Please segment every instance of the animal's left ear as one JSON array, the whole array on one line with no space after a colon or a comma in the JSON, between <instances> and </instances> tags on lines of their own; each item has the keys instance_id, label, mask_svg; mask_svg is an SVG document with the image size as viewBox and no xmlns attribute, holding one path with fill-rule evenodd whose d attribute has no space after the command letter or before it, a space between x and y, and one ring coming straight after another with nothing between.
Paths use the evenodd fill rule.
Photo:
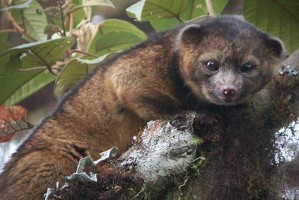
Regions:
<instances>
[{"instance_id":1,"label":"animal's left ear","mask_svg":"<svg viewBox=\"0 0 299 200\"><path fill-rule=\"evenodd\" d=\"M282 41L277 38L271 38L271 37L266 40L266 46L271 49L275 56L281 58L283 57L284 53L285 49L284 51L284 45Z\"/></svg>"},{"instance_id":2,"label":"animal's left ear","mask_svg":"<svg viewBox=\"0 0 299 200\"><path fill-rule=\"evenodd\" d=\"M200 25L196 24L191 24L182 28L177 36L176 41L176 49L178 49L183 46L197 45L201 40L203 36L203 33L202 28Z\"/></svg>"}]
</instances>

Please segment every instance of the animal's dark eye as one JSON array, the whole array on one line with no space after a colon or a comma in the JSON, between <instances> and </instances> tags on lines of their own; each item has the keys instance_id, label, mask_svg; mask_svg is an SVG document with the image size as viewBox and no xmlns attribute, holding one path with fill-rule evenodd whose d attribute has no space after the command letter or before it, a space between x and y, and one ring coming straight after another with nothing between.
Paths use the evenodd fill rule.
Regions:
<instances>
[{"instance_id":1,"label":"animal's dark eye","mask_svg":"<svg viewBox=\"0 0 299 200\"><path fill-rule=\"evenodd\" d=\"M219 66L218 63L217 63L214 61L207 61L205 64L206 67L209 71L214 72L219 70Z\"/></svg>"},{"instance_id":2,"label":"animal's dark eye","mask_svg":"<svg viewBox=\"0 0 299 200\"><path fill-rule=\"evenodd\" d=\"M244 64L240 67L240 72L243 73L250 73L256 66L252 64L248 63Z\"/></svg>"}]
</instances>

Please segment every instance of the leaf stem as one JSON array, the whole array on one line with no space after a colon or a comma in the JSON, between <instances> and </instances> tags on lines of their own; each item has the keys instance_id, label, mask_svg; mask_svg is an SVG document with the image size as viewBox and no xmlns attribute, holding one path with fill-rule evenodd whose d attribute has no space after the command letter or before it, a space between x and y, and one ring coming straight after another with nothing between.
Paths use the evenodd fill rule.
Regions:
<instances>
[{"instance_id":1,"label":"leaf stem","mask_svg":"<svg viewBox=\"0 0 299 200\"><path fill-rule=\"evenodd\" d=\"M94 54L93 54L83 51L76 49L72 50L71 49L71 53L75 53L74 52L87 55L97 58L98 58L98 56Z\"/></svg>"},{"instance_id":2,"label":"leaf stem","mask_svg":"<svg viewBox=\"0 0 299 200\"><path fill-rule=\"evenodd\" d=\"M213 5L211 1L212 0L205 0L208 12L210 16L216 16L215 11L213 7Z\"/></svg>"},{"instance_id":3,"label":"leaf stem","mask_svg":"<svg viewBox=\"0 0 299 200\"><path fill-rule=\"evenodd\" d=\"M20 69L17 71L24 72L31 71L40 70L44 70L48 68L44 66L39 66L41 67L34 67L30 68Z\"/></svg>"}]
</instances>

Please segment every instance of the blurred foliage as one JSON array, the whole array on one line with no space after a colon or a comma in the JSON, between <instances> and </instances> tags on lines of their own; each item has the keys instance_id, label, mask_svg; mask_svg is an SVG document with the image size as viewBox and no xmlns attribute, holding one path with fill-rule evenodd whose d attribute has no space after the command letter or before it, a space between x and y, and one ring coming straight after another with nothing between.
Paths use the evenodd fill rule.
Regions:
<instances>
[{"instance_id":1,"label":"blurred foliage","mask_svg":"<svg viewBox=\"0 0 299 200\"><path fill-rule=\"evenodd\" d=\"M1 87L0 104L13 105L35 92L50 82L55 80L55 94L58 98L82 79L111 53L119 52L129 48L147 39L146 33L128 21L117 19L96 20L96 23L92 23L95 11L104 8L115 8L114 1L106 0L85 0L53 1L46 6L39 4L48 0L39 1L33 0L11 0L1 9L0 40L0 83ZM286 1L282 0L273 1L267 0L259 1L249 0L244 3L243 9L245 18L258 27L280 38L285 42L287 50L291 53L299 47L299 2L295 0ZM166 29L205 16L209 13L206 5L205 0L141 0L126 9L126 14L136 22L148 22L155 31ZM227 3L227 0L212 0L215 13L219 15ZM21 45L17 46L10 40L16 41L16 36Z\"/></svg>"},{"instance_id":2,"label":"blurred foliage","mask_svg":"<svg viewBox=\"0 0 299 200\"><path fill-rule=\"evenodd\" d=\"M270 0L263 0L261 1L251 0L244 1L243 12L245 19L247 20L262 30L271 34L281 39L285 43L286 49L289 53L294 52L299 46L299 0L278 0L274 1Z\"/></svg>"}]
</instances>

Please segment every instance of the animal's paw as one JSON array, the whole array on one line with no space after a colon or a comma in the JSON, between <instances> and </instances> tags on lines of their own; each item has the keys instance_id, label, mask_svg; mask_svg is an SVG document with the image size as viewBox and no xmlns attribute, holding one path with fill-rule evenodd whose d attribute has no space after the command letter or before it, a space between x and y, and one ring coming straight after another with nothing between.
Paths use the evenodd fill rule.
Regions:
<instances>
[{"instance_id":1,"label":"animal's paw","mask_svg":"<svg viewBox=\"0 0 299 200\"><path fill-rule=\"evenodd\" d=\"M219 114L208 112L205 112L201 113L196 113L194 122L197 123L204 125L209 125L218 124L220 119L222 118L218 115Z\"/></svg>"},{"instance_id":2,"label":"animal's paw","mask_svg":"<svg viewBox=\"0 0 299 200\"><path fill-rule=\"evenodd\" d=\"M193 124L194 131L195 130L204 130L209 129L212 127L210 126L218 125L220 121L221 117L217 114L204 111L206 112L196 113L195 118Z\"/></svg>"},{"instance_id":3,"label":"animal's paw","mask_svg":"<svg viewBox=\"0 0 299 200\"><path fill-rule=\"evenodd\" d=\"M201 112L189 111L183 111L173 116L172 117L170 121L171 124L178 128L182 130L187 128L191 128L192 127L196 129L202 129L209 126L214 125L219 123L220 117L218 114L216 114L206 111Z\"/></svg>"}]
</instances>

